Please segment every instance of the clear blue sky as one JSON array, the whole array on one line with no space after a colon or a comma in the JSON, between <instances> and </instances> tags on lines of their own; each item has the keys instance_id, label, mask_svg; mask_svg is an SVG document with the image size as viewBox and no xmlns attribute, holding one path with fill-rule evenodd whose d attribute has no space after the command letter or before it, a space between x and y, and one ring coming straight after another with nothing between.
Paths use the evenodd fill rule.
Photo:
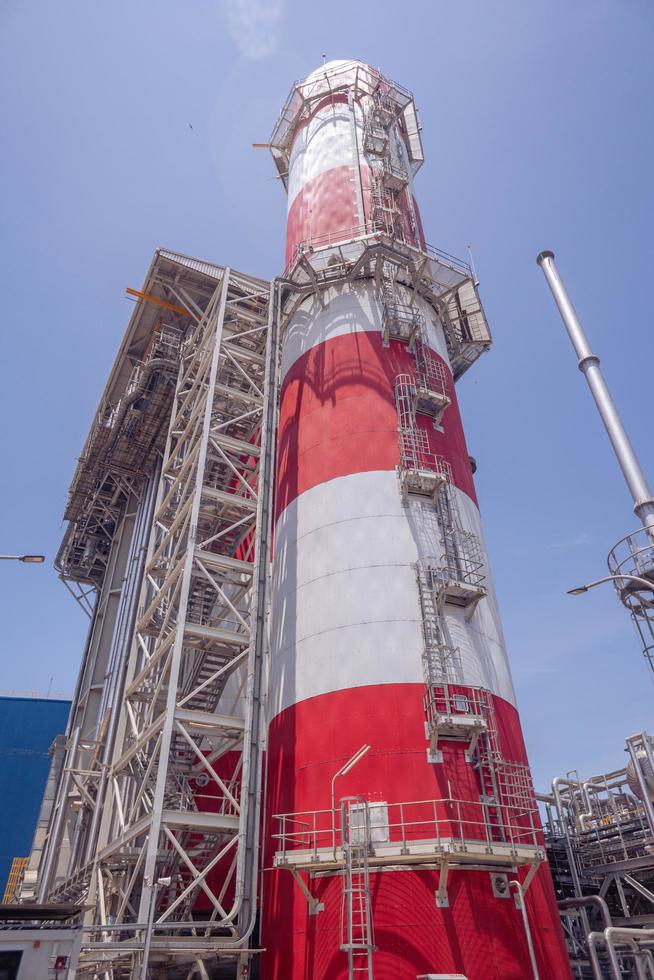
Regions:
<instances>
[{"instance_id":1,"label":"clear blue sky","mask_svg":"<svg viewBox=\"0 0 654 980\"><path fill-rule=\"evenodd\" d=\"M565 589L603 574L607 549L635 525L628 496L535 260L538 250L553 248L646 468L654 481L651 432L652 128L654 9L650 0L477 0L317 4L284 0L117 0L103 4L79 0L3 0L0 5L1 211L3 464L0 551L47 553L49 566L0 566L2 689L73 689L87 623L50 566L61 536L66 489L131 308L123 287L139 287L155 247L161 245L270 278L282 265L285 203L268 154L249 145L267 139L293 79L306 75L326 56L368 60L414 91L423 122L426 162L416 184L429 242L459 255L471 241L496 346L468 374L459 388L470 451L479 459L478 487L531 761L539 787L572 767L588 774L622 764L624 735L652 725L653 689L631 623L607 587L573 600Z\"/></svg>"}]
</instances>

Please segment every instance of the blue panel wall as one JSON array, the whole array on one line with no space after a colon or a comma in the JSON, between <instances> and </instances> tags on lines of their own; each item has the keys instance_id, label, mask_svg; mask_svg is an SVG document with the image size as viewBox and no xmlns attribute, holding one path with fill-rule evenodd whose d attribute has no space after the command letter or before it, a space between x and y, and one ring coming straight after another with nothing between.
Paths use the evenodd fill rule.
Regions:
<instances>
[{"instance_id":1,"label":"blue panel wall","mask_svg":"<svg viewBox=\"0 0 654 980\"><path fill-rule=\"evenodd\" d=\"M0 697L0 902L2 897L13 858L29 855L50 764L49 749L56 736L65 733L70 706L70 701L14 697Z\"/></svg>"}]
</instances>

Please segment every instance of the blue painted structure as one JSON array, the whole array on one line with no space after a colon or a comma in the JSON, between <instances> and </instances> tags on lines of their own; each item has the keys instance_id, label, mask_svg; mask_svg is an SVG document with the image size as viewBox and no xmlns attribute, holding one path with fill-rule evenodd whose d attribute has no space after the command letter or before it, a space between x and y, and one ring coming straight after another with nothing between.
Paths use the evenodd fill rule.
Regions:
<instances>
[{"instance_id":1,"label":"blue painted structure","mask_svg":"<svg viewBox=\"0 0 654 980\"><path fill-rule=\"evenodd\" d=\"M0 902L2 897L13 858L29 855L50 765L49 749L56 736L65 733L71 701L40 698L0 696Z\"/></svg>"}]
</instances>

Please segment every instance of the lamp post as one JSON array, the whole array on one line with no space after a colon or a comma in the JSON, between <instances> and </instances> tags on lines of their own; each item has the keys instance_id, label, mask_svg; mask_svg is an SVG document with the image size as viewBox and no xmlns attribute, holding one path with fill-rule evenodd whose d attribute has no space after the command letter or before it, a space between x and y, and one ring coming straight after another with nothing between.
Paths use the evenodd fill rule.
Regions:
<instances>
[{"instance_id":1,"label":"lamp post","mask_svg":"<svg viewBox=\"0 0 654 980\"><path fill-rule=\"evenodd\" d=\"M588 591L597 585L612 581L631 581L637 583L640 587L649 591L654 591L654 582L648 580L640 577L628 574L621 574L607 576L567 591L567 594L574 595L579 595Z\"/></svg>"},{"instance_id":2,"label":"lamp post","mask_svg":"<svg viewBox=\"0 0 654 980\"><path fill-rule=\"evenodd\" d=\"M346 774L370 751L371 747L369 744L365 744L333 775L331 783L331 805L332 827L332 844L334 855L336 850L335 837L335 783L337 778Z\"/></svg>"},{"instance_id":3,"label":"lamp post","mask_svg":"<svg viewBox=\"0 0 654 980\"><path fill-rule=\"evenodd\" d=\"M171 877L160 877L155 883L152 890L143 953L143 957L140 980L147 980L148 976L148 963L154 922L156 899L160 888L168 887L171 883Z\"/></svg>"},{"instance_id":4,"label":"lamp post","mask_svg":"<svg viewBox=\"0 0 654 980\"><path fill-rule=\"evenodd\" d=\"M14 560L26 563L43 563L45 560L45 556L41 555L0 555L0 560Z\"/></svg>"}]
</instances>

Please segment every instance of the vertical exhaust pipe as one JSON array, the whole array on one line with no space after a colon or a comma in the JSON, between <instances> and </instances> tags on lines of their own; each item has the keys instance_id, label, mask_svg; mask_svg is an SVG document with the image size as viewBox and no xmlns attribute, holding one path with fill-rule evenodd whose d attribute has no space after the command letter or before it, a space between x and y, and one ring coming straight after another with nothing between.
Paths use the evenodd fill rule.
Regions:
<instances>
[{"instance_id":1,"label":"vertical exhaust pipe","mask_svg":"<svg viewBox=\"0 0 654 980\"><path fill-rule=\"evenodd\" d=\"M546 250L537 255L537 262L545 276L578 359L578 365L585 377L592 394L634 502L634 510L644 527L654 534L654 497L631 444L602 373L599 359L591 350L588 340L555 264L553 251Z\"/></svg>"}]
</instances>

